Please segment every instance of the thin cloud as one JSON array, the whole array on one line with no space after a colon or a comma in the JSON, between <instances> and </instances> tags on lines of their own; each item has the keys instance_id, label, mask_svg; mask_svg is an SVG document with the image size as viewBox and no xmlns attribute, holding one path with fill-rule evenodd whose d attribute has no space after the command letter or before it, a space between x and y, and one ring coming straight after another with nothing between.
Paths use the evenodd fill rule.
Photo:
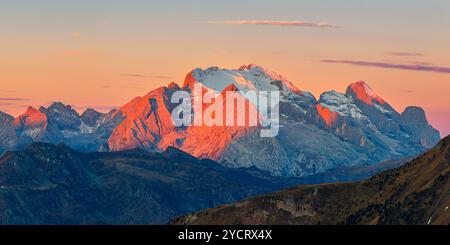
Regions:
<instances>
[{"instance_id":1,"label":"thin cloud","mask_svg":"<svg viewBox=\"0 0 450 245\"><path fill-rule=\"evenodd\" d=\"M166 76L156 76L158 75L150 76L141 74L127 73L122 73L124 74L119 74L119 76L126 77L142 78L146 78L163 79L169 79L172 77Z\"/></svg>"},{"instance_id":2,"label":"thin cloud","mask_svg":"<svg viewBox=\"0 0 450 245\"><path fill-rule=\"evenodd\" d=\"M14 102L4 102L0 101L0 111L12 115L19 115L30 105L18 104Z\"/></svg>"},{"instance_id":3,"label":"thin cloud","mask_svg":"<svg viewBox=\"0 0 450 245\"><path fill-rule=\"evenodd\" d=\"M30 99L22 98L12 98L0 97L0 101L26 101Z\"/></svg>"},{"instance_id":4,"label":"thin cloud","mask_svg":"<svg viewBox=\"0 0 450 245\"><path fill-rule=\"evenodd\" d=\"M430 65L426 65L414 64L416 65L404 64L391 63L381 62L360 61L346 60L332 60L326 59L328 60L321 60L321 62L326 63L345 64L359 66L371 67L391 69L396 69L407 70L427 72L444 73L450 73L450 67L434 66Z\"/></svg>"},{"instance_id":5,"label":"thin cloud","mask_svg":"<svg viewBox=\"0 0 450 245\"><path fill-rule=\"evenodd\" d=\"M410 57L421 57L426 55L422 53L408 52L386 52L384 53L392 56Z\"/></svg>"},{"instance_id":6,"label":"thin cloud","mask_svg":"<svg viewBox=\"0 0 450 245\"><path fill-rule=\"evenodd\" d=\"M340 26L324 22L320 22L298 21L289 21L267 20L229 20L227 21L208 21L209 24L216 24L237 25L251 25L272 26L285 26L302 27L323 28L337 28Z\"/></svg>"},{"instance_id":7,"label":"thin cloud","mask_svg":"<svg viewBox=\"0 0 450 245\"><path fill-rule=\"evenodd\" d=\"M410 64L419 65L432 66L436 65L435 64L427 62L419 61L414 61L409 63L412 63Z\"/></svg>"},{"instance_id":8,"label":"thin cloud","mask_svg":"<svg viewBox=\"0 0 450 245\"><path fill-rule=\"evenodd\" d=\"M17 91L13 90L1 89L0 89L0 92L10 93L15 92Z\"/></svg>"},{"instance_id":9,"label":"thin cloud","mask_svg":"<svg viewBox=\"0 0 450 245\"><path fill-rule=\"evenodd\" d=\"M100 86L100 88L107 89L117 88L124 89L144 89L144 87L132 86L118 86L106 85L102 85L104 86Z\"/></svg>"},{"instance_id":10,"label":"thin cloud","mask_svg":"<svg viewBox=\"0 0 450 245\"><path fill-rule=\"evenodd\" d=\"M127 77L137 77L141 78L142 77L147 77L145 75L137 74L132 74L126 73L128 74L120 74L120 76Z\"/></svg>"},{"instance_id":11,"label":"thin cloud","mask_svg":"<svg viewBox=\"0 0 450 245\"><path fill-rule=\"evenodd\" d=\"M16 103L6 102L4 102L0 101L0 106L13 106L18 105Z\"/></svg>"}]
</instances>

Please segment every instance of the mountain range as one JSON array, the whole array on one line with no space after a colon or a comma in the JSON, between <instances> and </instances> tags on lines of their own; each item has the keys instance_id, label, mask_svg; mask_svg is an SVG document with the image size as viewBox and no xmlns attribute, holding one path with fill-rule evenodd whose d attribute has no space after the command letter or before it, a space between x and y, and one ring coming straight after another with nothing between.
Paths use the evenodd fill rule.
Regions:
<instances>
[{"instance_id":1,"label":"mountain range","mask_svg":"<svg viewBox=\"0 0 450 245\"><path fill-rule=\"evenodd\" d=\"M173 83L150 92L144 96L137 97L121 107L108 113L101 113L91 109L85 110L81 115L70 106L58 102L46 107L35 108L29 107L25 113L15 118L4 113L0 113L0 154L8 150L24 150L31 142L63 143L78 151L93 152L121 151L139 148L149 152L162 152L169 147L178 148L196 157L211 159L226 167L241 168L256 167L275 176L292 176L303 177L317 175L333 169L366 166L385 161L415 156L434 146L440 139L439 132L428 123L423 109L412 106L399 113L362 81L350 84L345 93L333 91L325 92L317 100L311 93L301 90L283 76L256 65L246 65L236 69L223 69L212 67L204 70L195 68L186 77L183 86ZM261 138L257 127L196 126L174 127L170 114L178 104L172 103L170 98L177 90L192 93L194 85L200 85L205 89L219 93L234 91L244 96L247 91L280 91L280 123L279 134L272 138Z\"/></svg>"},{"instance_id":2,"label":"mountain range","mask_svg":"<svg viewBox=\"0 0 450 245\"><path fill-rule=\"evenodd\" d=\"M256 168L227 168L209 159L199 159L171 146L161 153L149 152L139 149L116 152L100 152L84 153L76 151L62 144L33 143L21 151L8 151L0 157L0 224L166 224L172 220L174 224L349 224L359 223L377 224L444 224L449 222L449 168L450 138L447 137L433 149L399 168L382 173L361 182L329 184L322 184L341 177L341 171L327 171L319 176L295 177L276 177ZM406 160L391 162L386 162L366 167L352 167L353 177L364 179L372 173L402 165ZM294 186L309 183L318 183L313 185Z\"/></svg>"},{"instance_id":3,"label":"mountain range","mask_svg":"<svg viewBox=\"0 0 450 245\"><path fill-rule=\"evenodd\" d=\"M33 143L21 151L7 151L0 159L0 224L151 224L166 224L174 217L242 199L252 196L271 192L301 183L301 179L273 177L256 168L227 168L211 160L203 160L171 147L160 153L150 153L139 149L116 152L105 152L83 153L73 150L65 145L56 145L45 143Z\"/></svg>"},{"instance_id":4,"label":"mountain range","mask_svg":"<svg viewBox=\"0 0 450 245\"><path fill-rule=\"evenodd\" d=\"M401 167L384 172L363 181L351 183L341 183L299 186L271 194L256 197L177 218L172 224L207 225L217 224L226 225L293 225L316 224L371 224L446 225L450 224L450 135L432 149Z\"/></svg>"}]
</instances>

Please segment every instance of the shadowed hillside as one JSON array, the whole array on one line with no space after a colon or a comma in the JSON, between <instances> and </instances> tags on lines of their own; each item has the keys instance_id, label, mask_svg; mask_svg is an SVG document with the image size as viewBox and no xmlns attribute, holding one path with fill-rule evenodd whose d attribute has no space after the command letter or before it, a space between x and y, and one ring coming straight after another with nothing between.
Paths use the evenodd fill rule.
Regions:
<instances>
[{"instance_id":1,"label":"shadowed hillside","mask_svg":"<svg viewBox=\"0 0 450 245\"><path fill-rule=\"evenodd\" d=\"M401 167L381 173L365 181L354 183L344 183L300 186L272 194L253 198L233 204L222 206L176 219L173 224L450 224L450 183L449 179L450 161L450 136L444 139L436 146L429 151Z\"/></svg>"},{"instance_id":2,"label":"shadowed hillside","mask_svg":"<svg viewBox=\"0 0 450 245\"><path fill-rule=\"evenodd\" d=\"M298 184L294 179L272 177L256 168L238 169L226 168L213 161L198 159L174 148L169 148L162 153L149 153L139 150L109 153L80 153L62 145L57 146L43 143L34 143L25 150L5 153L0 159L0 224L165 224L176 216L236 201L251 196L275 191Z\"/></svg>"}]
</instances>

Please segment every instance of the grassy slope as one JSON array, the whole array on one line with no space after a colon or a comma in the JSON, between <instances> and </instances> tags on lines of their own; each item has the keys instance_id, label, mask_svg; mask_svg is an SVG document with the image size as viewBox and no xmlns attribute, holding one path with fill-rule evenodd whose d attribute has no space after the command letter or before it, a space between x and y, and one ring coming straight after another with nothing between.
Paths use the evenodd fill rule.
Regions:
<instances>
[{"instance_id":1,"label":"grassy slope","mask_svg":"<svg viewBox=\"0 0 450 245\"><path fill-rule=\"evenodd\" d=\"M450 149L450 137L447 137L431 150L402 167L384 172L362 182L299 186L272 194L252 198L230 205L226 205L178 218L172 223L177 224L429 224L450 224L450 183L449 179Z\"/></svg>"}]
</instances>

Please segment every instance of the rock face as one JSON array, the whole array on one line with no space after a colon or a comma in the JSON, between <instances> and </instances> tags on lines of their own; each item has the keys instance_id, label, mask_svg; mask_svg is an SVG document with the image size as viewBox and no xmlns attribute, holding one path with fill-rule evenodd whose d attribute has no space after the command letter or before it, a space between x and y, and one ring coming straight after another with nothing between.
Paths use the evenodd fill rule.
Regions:
<instances>
[{"instance_id":1,"label":"rock face","mask_svg":"<svg viewBox=\"0 0 450 245\"><path fill-rule=\"evenodd\" d=\"M72 147L82 151L98 151L103 149L112 132L124 118L121 113L114 110L109 113L104 114L91 109L86 110L81 116L70 106L57 102L46 108L41 106L38 110L30 106L25 113L14 118L3 113L0 114L0 118L4 123L0 124L0 131L4 136L0 145L0 154L7 150L22 149L32 142L44 142L57 144L64 143Z\"/></svg>"},{"instance_id":2,"label":"rock face","mask_svg":"<svg viewBox=\"0 0 450 245\"><path fill-rule=\"evenodd\" d=\"M410 106L406 108L404 112L401 115L401 126L408 134L412 136L411 141L416 144L426 148L431 148L439 137L439 132L431 126L429 125L425 115L425 111L419 107Z\"/></svg>"},{"instance_id":3,"label":"rock face","mask_svg":"<svg viewBox=\"0 0 450 245\"><path fill-rule=\"evenodd\" d=\"M21 142L20 138L16 135L14 123L14 117L2 112L0 112L0 154L8 149L12 149L18 146L25 144L27 142Z\"/></svg>"},{"instance_id":4,"label":"rock face","mask_svg":"<svg viewBox=\"0 0 450 245\"><path fill-rule=\"evenodd\" d=\"M450 164L450 136L448 136L430 151L411 161L402 167L384 172L364 181L353 183L344 183L300 186L272 194L248 199L234 204L226 205L174 219L173 224L196 225L269 225L353 224L426 225L450 225Z\"/></svg>"},{"instance_id":5,"label":"rock face","mask_svg":"<svg viewBox=\"0 0 450 245\"><path fill-rule=\"evenodd\" d=\"M87 109L81 116L81 118L80 118L83 123L89 127L94 127L98 121L104 117L104 114L103 114L92 109Z\"/></svg>"},{"instance_id":6,"label":"rock face","mask_svg":"<svg viewBox=\"0 0 450 245\"><path fill-rule=\"evenodd\" d=\"M56 146L44 143L33 143L23 151L6 152L0 159L0 224L166 224L176 216L235 201L251 196L279 190L298 183L293 179L272 177L256 168L246 169L234 169L222 167L218 163L208 160L201 160L172 147L161 153L150 153L139 150L120 152L96 153L79 153L63 145Z\"/></svg>"},{"instance_id":7,"label":"rock face","mask_svg":"<svg viewBox=\"0 0 450 245\"><path fill-rule=\"evenodd\" d=\"M118 112L122 114L125 118L114 130L108 140L109 150L114 151L137 148L138 147L150 151L157 151L159 143L166 134L176 131L171 118L171 110L173 107L170 102L171 94L177 90L163 87L149 93L143 97L138 97L134 99L129 103L120 108Z\"/></svg>"},{"instance_id":8,"label":"rock face","mask_svg":"<svg viewBox=\"0 0 450 245\"><path fill-rule=\"evenodd\" d=\"M38 110L32 107L28 107L25 113L21 115L15 119L14 124L17 130L21 136L29 137L33 140L39 139L44 133L47 127L48 122L46 114L45 114Z\"/></svg>"},{"instance_id":9,"label":"rock face","mask_svg":"<svg viewBox=\"0 0 450 245\"><path fill-rule=\"evenodd\" d=\"M15 119L16 135L25 142L38 141L57 143L63 142L78 150L85 151L116 151L139 148L149 151L162 151L171 145L197 157L213 159L228 167L246 167L255 166L274 175L285 176L310 176L336 168L369 165L388 160L393 160L417 155L433 146L440 139L439 132L429 125L422 109L409 106L403 113L399 113L362 81L351 84L345 94L333 91L323 93L318 101L311 94L296 87L287 79L276 73L255 65L248 65L232 70L212 67L205 70L195 69L187 75L182 88L174 83L157 89L142 97L137 97L117 110L104 114L88 110L80 116L71 108L58 102L48 108L30 109L24 114ZM271 138L263 138L259 135L261 127L201 126L192 126L175 127L170 116L177 104L171 102L172 93L183 91L193 94L194 85L199 85L204 93L223 94L232 92L245 100L246 115L252 110L258 110L258 116L267 116L255 106L256 100L246 92L252 91L258 94L266 91L279 91L280 126L278 136ZM220 104L214 99L207 106ZM15 149L10 144L4 149ZM226 111L227 104L221 104Z\"/></svg>"}]
</instances>

